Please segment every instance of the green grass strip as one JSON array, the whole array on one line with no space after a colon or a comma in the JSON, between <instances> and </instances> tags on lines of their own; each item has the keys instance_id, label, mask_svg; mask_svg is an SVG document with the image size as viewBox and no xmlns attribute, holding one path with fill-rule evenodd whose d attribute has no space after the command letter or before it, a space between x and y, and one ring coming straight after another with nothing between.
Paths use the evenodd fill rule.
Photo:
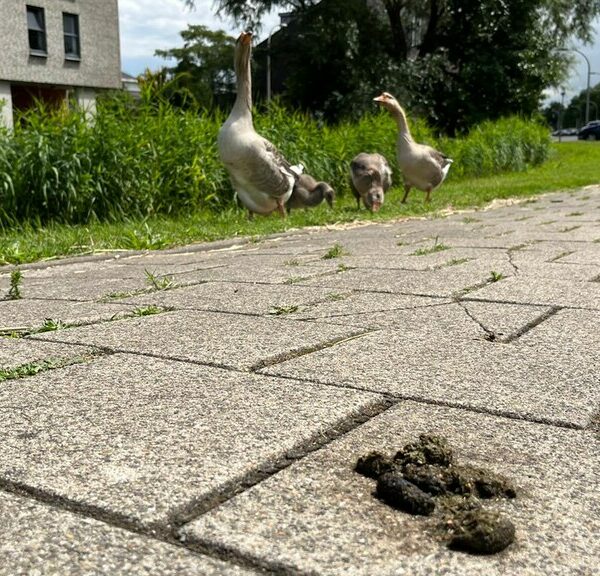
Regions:
<instances>
[{"instance_id":1,"label":"green grass strip","mask_svg":"<svg viewBox=\"0 0 600 576\"><path fill-rule=\"evenodd\" d=\"M575 189L587 185L600 184L600 142L567 142L553 144L551 157L543 165L523 171L484 177L448 181L432 194L432 202L425 205L423 193L412 191L407 204L400 204L402 191L398 186L389 191L382 210L374 214L364 210L357 211L354 199L347 194L337 200L335 208L331 210L324 204L312 210L295 210L285 221L276 215L249 220L245 211L234 208L216 212L206 210L177 216L164 216L113 223L94 222L76 226L54 224L41 228L26 226L0 231L0 264L17 264L72 255L88 254L114 250L136 250L168 248L203 241L210 241L241 236L255 238L257 242L266 235L307 226L334 224L356 221L384 221L402 217L434 215L448 209L469 209L481 207L495 199L522 198L553 191Z\"/></svg>"}]
</instances>

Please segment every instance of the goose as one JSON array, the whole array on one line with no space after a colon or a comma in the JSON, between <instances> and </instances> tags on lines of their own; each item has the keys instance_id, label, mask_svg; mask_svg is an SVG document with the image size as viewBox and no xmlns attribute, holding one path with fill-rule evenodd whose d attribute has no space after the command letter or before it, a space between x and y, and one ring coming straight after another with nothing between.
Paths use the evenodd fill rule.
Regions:
<instances>
[{"instance_id":1,"label":"goose","mask_svg":"<svg viewBox=\"0 0 600 576\"><path fill-rule=\"evenodd\" d=\"M429 202L431 192L441 184L447 176L452 160L437 150L429 146L417 143L412 138L408 125L405 112L396 99L389 93L385 92L373 99L388 110L397 123L399 131L397 143L397 157L398 165L403 174L404 184L404 195L401 203L405 203L412 186L426 192L425 202Z\"/></svg>"},{"instance_id":2,"label":"goose","mask_svg":"<svg viewBox=\"0 0 600 576\"><path fill-rule=\"evenodd\" d=\"M360 153L352 160L350 165L351 181L351 188L357 202L357 208L360 208L360 201L362 197L365 207L373 212L377 212L384 203L384 195L390 187L392 182L392 172L386 159L382 155L375 153L371 154L365 153Z\"/></svg>"},{"instance_id":3,"label":"goose","mask_svg":"<svg viewBox=\"0 0 600 576\"><path fill-rule=\"evenodd\" d=\"M287 203L287 208L289 212L293 208L313 207L319 205L325 198L330 208L333 207L333 202L335 198L335 193L332 187L326 182L318 182L311 176L307 174L300 175L295 184L290 198Z\"/></svg>"},{"instance_id":4,"label":"goose","mask_svg":"<svg viewBox=\"0 0 600 576\"><path fill-rule=\"evenodd\" d=\"M219 132L217 141L220 158L229 174L233 187L240 201L248 210L251 217L255 213L267 215L277 210L285 218L285 203L290 197L295 183L302 170L302 166L292 166L271 142L259 135L254 129L252 114L251 77L251 53L252 32L242 32L237 39L234 52L234 63L237 93L233 108Z\"/></svg>"}]
</instances>

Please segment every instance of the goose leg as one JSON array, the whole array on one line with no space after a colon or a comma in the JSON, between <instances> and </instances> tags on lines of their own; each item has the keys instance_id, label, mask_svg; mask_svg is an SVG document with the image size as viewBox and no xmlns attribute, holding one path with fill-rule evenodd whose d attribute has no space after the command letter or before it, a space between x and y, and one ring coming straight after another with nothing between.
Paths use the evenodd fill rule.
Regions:
<instances>
[{"instance_id":1,"label":"goose leg","mask_svg":"<svg viewBox=\"0 0 600 576\"><path fill-rule=\"evenodd\" d=\"M426 191L426 195L425 200L426 203L430 202L430 195L432 190L430 186Z\"/></svg>"},{"instance_id":2,"label":"goose leg","mask_svg":"<svg viewBox=\"0 0 600 576\"><path fill-rule=\"evenodd\" d=\"M411 187L409 184L405 184L404 187L405 192L401 201L401 203L406 203L407 197L411 189Z\"/></svg>"},{"instance_id":3,"label":"goose leg","mask_svg":"<svg viewBox=\"0 0 600 576\"><path fill-rule=\"evenodd\" d=\"M277 209L280 214L282 218L286 218L287 215L283 199L278 199L277 202Z\"/></svg>"},{"instance_id":4,"label":"goose leg","mask_svg":"<svg viewBox=\"0 0 600 576\"><path fill-rule=\"evenodd\" d=\"M253 212L250 210L248 210L248 217L250 221L253 221L254 219L254 212Z\"/></svg>"}]
</instances>

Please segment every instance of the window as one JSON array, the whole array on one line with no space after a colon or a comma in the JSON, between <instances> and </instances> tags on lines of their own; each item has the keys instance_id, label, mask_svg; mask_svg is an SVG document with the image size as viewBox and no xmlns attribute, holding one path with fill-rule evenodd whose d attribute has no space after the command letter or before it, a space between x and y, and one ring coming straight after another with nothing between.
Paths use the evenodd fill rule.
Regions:
<instances>
[{"instance_id":1,"label":"window","mask_svg":"<svg viewBox=\"0 0 600 576\"><path fill-rule=\"evenodd\" d=\"M31 6L26 6L28 31L30 52L34 55L43 56L47 55L46 30L45 24L44 9L39 7Z\"/></svg>"},{"instance_id":2,"label":"window","mask_svg":"<svg viewBox=\"0 0 600 576\"><path fill-rule=\"evenodd\" d=\"M79 22L79 16L75 14L63 13L64 46L65 54L65 58L68 60L79 60L81 56L80 45Z\"/></svg>"}]
</instances>

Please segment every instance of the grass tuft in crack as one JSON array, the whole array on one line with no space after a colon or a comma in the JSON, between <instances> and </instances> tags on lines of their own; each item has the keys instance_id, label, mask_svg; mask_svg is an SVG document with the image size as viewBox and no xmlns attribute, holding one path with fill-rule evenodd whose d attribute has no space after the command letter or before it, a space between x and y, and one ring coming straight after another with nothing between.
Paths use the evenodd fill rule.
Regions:
<instances>
[{"instance_id":1,"label":"grass tuft in crack","mask_svg":"<svg viewBox=\"0 0 600 576\"><path fill-rule=\"evenodd\" d=\"M41 326L31 333L42 333L46 332L55 331L71 327L72 325L57 319L46 318Z\"/></svg>"},{"instance_id":2,"label":"grass tuft in crack","mask_svg":"<svg viewBox=\"0 0 600 576\"><path fill-rule=\"evenodd\" d=\"M438 242L439 237L436 237L433 247L422 248L418 249L414 252L409 255L413 256L422 256L442 251L450 249L450 247L442 243Z\"/></svg>"},{"instance_id":3,"label":"grass tuft in crack","mask_svg":"<svg viewBox=\"0 0 600 576\"><path fill-rule=\"evenodd\" d=\"M282 284L290 285L298 283L303 281L307 279L308 278L297 276L293 276L295 277L290 277L284 280Z\"/></svg>"},{"instance_id":4,"label":"grass tuft in crack","mask_svg":"<svg viewBox=\"0 0 600 576\"><path fill-rule=\"evenodd\" d=\"M7 295L7 299L12 300L21 299L22 297L20 288L21 288L22 275L21 271L17 268L11 272L10 279L10 287Z\"/></svg>"},{"instance_id":5,"label":"grass tuft in crack","mask_svg":"<svg viewBox=\"0 0 600 576\"><path fill-rule=\"evenodd\" d=\"M167 308L154 305L147 305L149 306L138 307L131 311L130 316L133 317L141 317L158 314L169 311L173 310L173 308Z\"/></svg>"},{"instance_id":6,"label":"grass tuft in crack","mask_svg":"<svg viewBox=\"0 0 600 576\"><path fill-rule=\"evenodd\" d=\"M0 367L0 382L13 379L17 379L35 375L39 373L76 364L81 364L92 360L100 355L100 353L93 353L85 355L60 359L52 358L44 360L35 361L10 368L6 367Z\"/></svg>"},{"instance_id":7,"label":"grass tuft in crack","mask_svg":"<svg viewBox=\"0 0 600 576\"><path fill-rule=\"evenodd\" d=\"M286 306L273 306L269 312L269 314L274 315L281 315L290 314L298 311L299 307L298 305L290 305Z\"/></svg>"},{"instance_id":8,"label":"grass tuft in crack","mask_svg":"<svg viewBox=\"0 0 600 576\"><path fill-rule=\"evenodd\" d=\"M328 293L325 297L326 300L332 302L339 301L347 299L350 295L348 294L332 293Z\"/></svg>"},{"instance_id":9,"label":"grass tuft in crack","mask_svg":"<svg viewBox=\"0 0 600 576\"><path fill-rule=\"evenodd\" d=\"M160 291L167 290L173 288L177 286L177 284L171 276L160 276L155 273L145 269L144 272L146 276L146 280L147 284L155 290Z\"/></svg>"},{"instance_id":10,"label":"grass tuft in crack","mask_svg":"<svg viewBox=\"0 0 600 576\"><path fill-rule=\"evenodd\" d=\"M322 257L322 259L334 259L346 255L350 254L344 250L343 246L338 243L335 243Z\"/></svg>"},{"instance_id":11,"label":"grass tuft in crack","mask_svg":"<svg viewBox=\"0 0 600 576\"><path fill-rule=\"evenodd\" d=\"M492 270L491 272L490 270L490 277L487 279L491 282L496 282L504 278L503 274Z\"/></svg>"}]
</instances>

